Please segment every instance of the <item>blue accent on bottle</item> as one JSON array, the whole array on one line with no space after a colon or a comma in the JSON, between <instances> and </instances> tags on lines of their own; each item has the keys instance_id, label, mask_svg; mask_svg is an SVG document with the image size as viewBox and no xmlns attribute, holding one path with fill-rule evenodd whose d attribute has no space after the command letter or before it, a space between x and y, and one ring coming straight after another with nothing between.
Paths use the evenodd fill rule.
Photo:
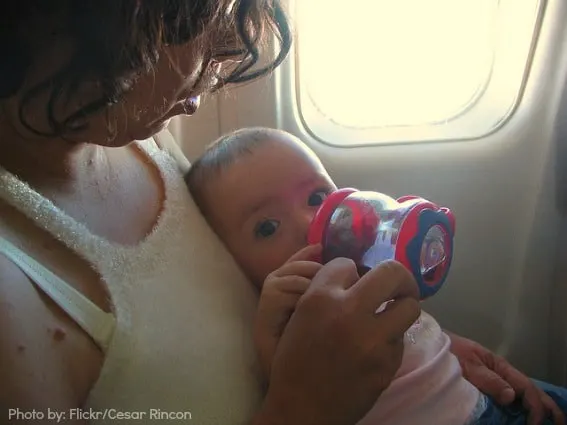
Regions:
<instances>
[{"instance_id":1,"label":"blue accent on bottle","mask_svg":"<svg viewBox=\"0 0 567 425\"><path fill-rule=\"evenodd\" d=\"M454 237L448 217L443 212L426 209L419 212L417 234L408 244L406 248L406 253L413 275L417 282L419 288L421 299L429 298L435 294L443 285L445 281L452 262L453 252L454 247L453 238ZM444 272L437 282L433 284L426 282L421 272L421 249L427 233L434 225L440 225L448 234L450 241L450 249L445 248L446 252L445 254L447 258Z\"/></svg>"}]
</instances>

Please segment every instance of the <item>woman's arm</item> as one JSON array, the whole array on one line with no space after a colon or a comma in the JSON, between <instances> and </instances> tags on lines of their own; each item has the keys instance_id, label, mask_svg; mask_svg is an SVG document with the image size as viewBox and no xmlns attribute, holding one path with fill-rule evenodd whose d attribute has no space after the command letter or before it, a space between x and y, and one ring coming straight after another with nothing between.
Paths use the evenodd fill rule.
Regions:
<instances>
[{"instance_id":1,"label":"woman's arm","mask_svg":"<svg viewBox=\"0 0 567 425\"><path fill-rule=\"evenodd\" d=\"M67 420L71 420L71 409L81 407L99 374L102 362L102 355L88 336L51 301L42 294L20 269L0 254L0 383L1 423L18 423L16 416L9 420L10 409L20 409L20 413L34 410L47 416L48 410L66 415ZM64 423L84 424L88 422L77 420Z\"/></svg>"}]
</instances>

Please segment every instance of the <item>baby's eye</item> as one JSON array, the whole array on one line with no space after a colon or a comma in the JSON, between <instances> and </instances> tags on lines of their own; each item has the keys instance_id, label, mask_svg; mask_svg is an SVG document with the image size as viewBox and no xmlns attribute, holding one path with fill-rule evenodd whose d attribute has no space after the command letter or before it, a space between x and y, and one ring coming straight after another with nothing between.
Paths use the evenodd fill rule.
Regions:
<instances>
[{"instance_id":1,"label":"baby's eye","mask_svg":"<svg viewBox=\"0 0 567 425\"><path fill-rule=\"evenodd\" d=\"M329 194L325 191L321 190L313 192L309 197L308 200L308 205L311 206L320 206L327 197L328 195Z\"/></svg>"},{"instance_id":2,"label":"baby's eye","mask_svg":"<svg viewBox=\"0 0 567 425\"><path fill-rule=\"evenodd\" d=\"M278 220L266 220L259 223L256 227L254 232L256 237L261 238L268 238L272 236L277 230L280 224Z\"/></svg>"}]
</instances>

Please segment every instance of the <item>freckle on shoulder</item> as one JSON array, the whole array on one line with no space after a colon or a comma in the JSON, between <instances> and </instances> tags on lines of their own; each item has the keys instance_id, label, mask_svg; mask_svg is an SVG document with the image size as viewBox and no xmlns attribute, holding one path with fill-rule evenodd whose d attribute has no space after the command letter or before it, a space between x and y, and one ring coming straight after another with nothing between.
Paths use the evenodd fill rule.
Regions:
<instances>
[{"instance_id":1,"label":"freckle on shoulder","mask_svg":"<svg viewBox=\"0 0 567 425\"><path fill-rule=\"evenodd\" d=\"M65 339L66 335L66 334L65 330L64 330L59 327L55 327L54 329L47 329L48 333L52 334L52 337L54 341L59 342Z\"/></svg>"}]
</instances>

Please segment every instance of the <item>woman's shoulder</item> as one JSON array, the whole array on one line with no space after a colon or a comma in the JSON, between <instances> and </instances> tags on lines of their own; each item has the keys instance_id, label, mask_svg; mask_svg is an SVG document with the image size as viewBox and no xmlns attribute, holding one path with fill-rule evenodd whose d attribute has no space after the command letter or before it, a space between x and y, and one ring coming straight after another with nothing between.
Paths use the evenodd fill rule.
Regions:
<instances>
[{"instance_id":1,"label":"woman's shoulder","mask_svg":"<svg viewBox=\"0 0 567 425\"><path fill-rule=\"evenodd\" d=\"M92 344L86 335L34 287L33 283L19 268L6 257L0 254L0 297L2 301L2 314L0 314L0 326L2 330L0 337L0 354L6 367L0 369L0 380L9 391L3 393L0 404L18 406L23 404L43 408L49 407L61 410L77 407L85 400L99 370L102 359L100 355L91 348Z\"/></svg>"},{"instance_id":2,"label":"woman's shoulder","mask_svg":"<svg viewBox=\"0 0 567 425\"><path fill-rule=\"evenodd\" d=\"M0 330L0 355L6 367L0 369L0 381L5 388L12 388L11 392L0 395L0 406L19 406L24 401L29 405L61 409L71 407L77 407L83 403L101 368L103 355L91 339L32 279L21 265L26 263L34 270L39 271L23 257L35 260L67 281L77 281L76 276L99 276L88 267L79 267L80 259L70 258L66 248L12 207L0 200ZM98 302L107 295L102 291L91 300ZM89 297L95 292L88 290Z\"/></svg>"},{"instance_id":3,"label":"woman's shoulder","mask_svg":"<svg viewBox=\"0 0 567 425\"><path fill-rule=\"evenodd\" d=\"M153 136L153 138L157 145L160 149L169 153L173 157L177 164L180 170L183 175L189 171L190 165L189 161L176 141L171 133L168 129L165 129Z\"/></svg>"}]
</instances>

